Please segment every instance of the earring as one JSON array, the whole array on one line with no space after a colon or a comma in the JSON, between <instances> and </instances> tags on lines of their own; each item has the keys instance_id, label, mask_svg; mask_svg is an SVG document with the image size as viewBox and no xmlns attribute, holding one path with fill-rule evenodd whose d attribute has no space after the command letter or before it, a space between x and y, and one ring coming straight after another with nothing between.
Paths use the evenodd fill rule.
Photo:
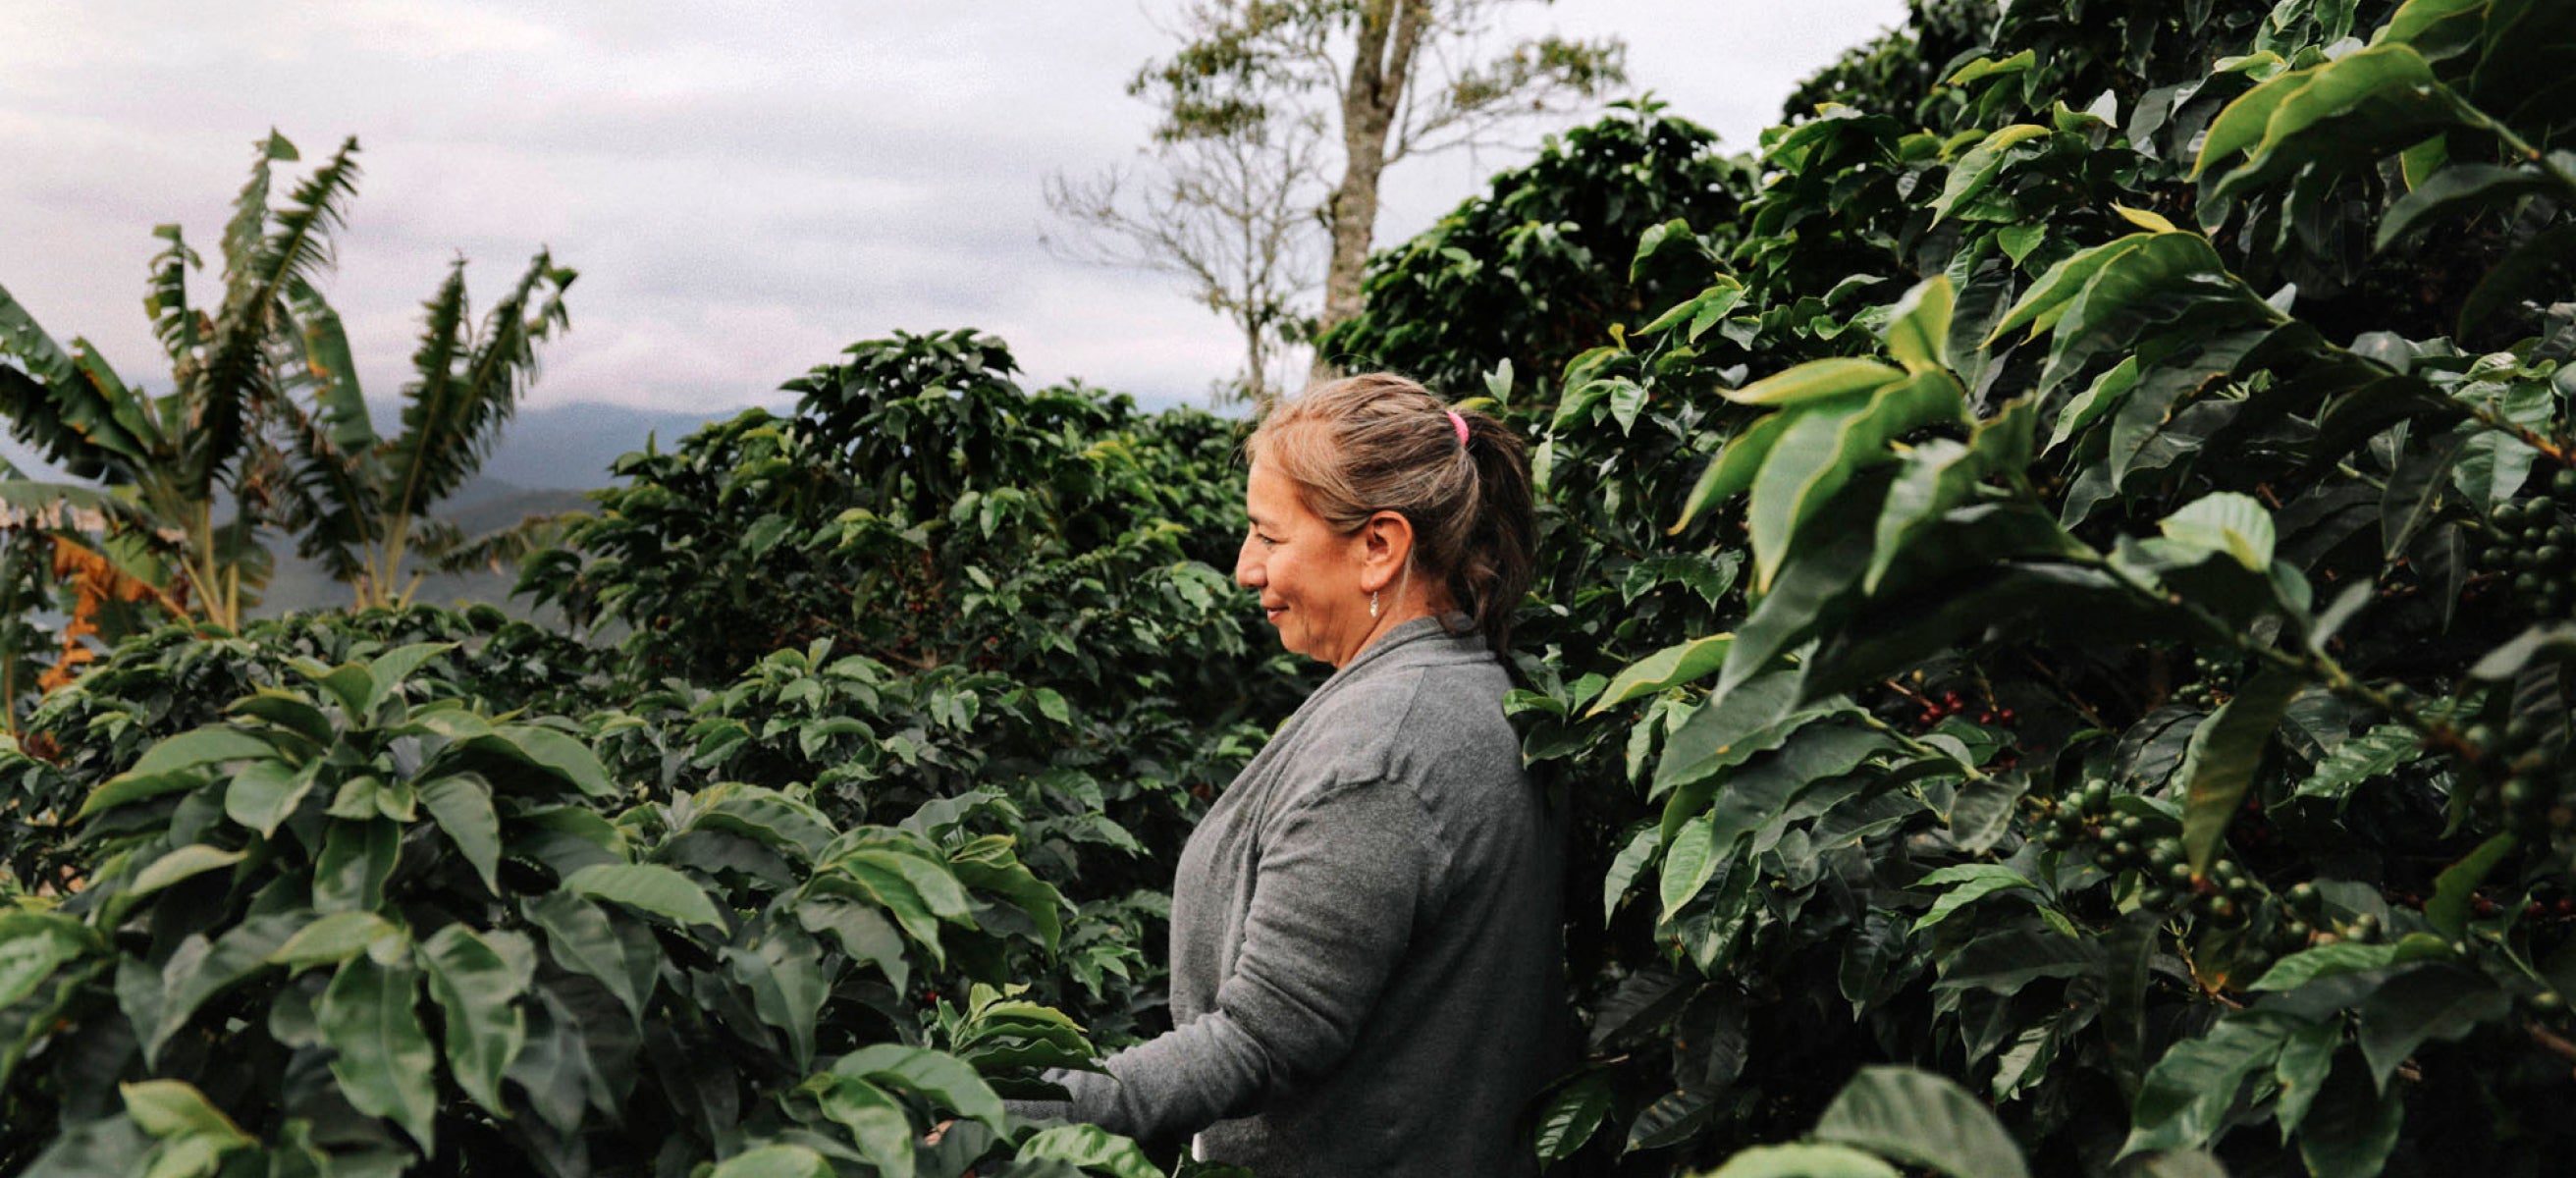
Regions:
<instances>
[{"instance_id":1,"label":"earring","mask_svg":"<svg viewBox=\"0 0 2576 1178\"><path fill-rule=\"evenodd\" d=\"M1370 602L1370 615L1373 619L1379 616L1379 591L1372 591Z\"/></svg>"}]
</instances>

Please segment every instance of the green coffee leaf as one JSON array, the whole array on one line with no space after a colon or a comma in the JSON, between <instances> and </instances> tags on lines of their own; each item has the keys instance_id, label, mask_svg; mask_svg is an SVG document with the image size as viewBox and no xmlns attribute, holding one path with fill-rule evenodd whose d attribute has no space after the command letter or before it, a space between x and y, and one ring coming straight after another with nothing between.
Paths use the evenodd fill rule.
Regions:
<instances>
[{"instance_id":1,"label":"green coffee leaf","mask_svg":"<svg viewBox=\"0 0 2576 1178\"><path fill-rule=\"evenodd\" d=\"M298 694L274 688L260 688L252 695L237 701L228 709L231 713L255 717L288 730L310 741L317 747L327 749L336 741L337 735L327 716L308 699Z\"/></svg>"},{"instance_id":2,"label":"green coffee leaf","mask_svg":"<svg viewBox=\"0 0 2576 1178\"><path fill-rule=\"evenodd\" d=\"M127 1115L148 1134L163 1139L193 1135L214 1137L226 1148L256 1143L208 1100L195 1086L179 1080L159 1079L118 1085Z\"/></svg>"},{"instance_id":3,"label":"green coffee leaf","mask_svg":"<svg viewBox=\"0 0 2576 1178\"><path fill-rule=\"evenodd\" d=\"M655 864L597 864L575 872L564 880L564 890L584 897L619 903L681 924L726 928L726 920L699 885L681 872Z\"/></svg>"},{"instance_id":4,"label":"green coffee leaf","mask_svg":"<svg viewBox=\"0 0 2576 1178\"><path fill-rule=\"evenodd\" d=\"M1784 412L1771 414L1746 427L1729 440L1704 469L1686 498L1681 514L1667 533L1679 534L1701 513L1750 488L1779 437L1797 417Z\"/></svg>"},{"instance_id":5,"label":"green coffee leaf","mask_svg":"<svg viewBox=\"0 0 2576 1178\"><path fill-rule=\"evenodd\" d=\"M1592 716L1623 703L1701 678L1718 670L1723 664L1732 635L1719 634L1671 646L1631 665L1614 677L1599 699L1584 714Z\"/></svg>"},{"instance_id":6,"label":"green coffee leaf","mask_svg":"<svg viewBox=\"0 0 2576 1178\"><path fill-rule=\"evenodd\" d=\"M1153 1164L1142 1148L1133 1141L1093 1125L1073 1124L1047 1127L1022 1142L1015 1156L1022 1160L1056 1160L1087 1170L1096 1170L1118 1178L1166 1178L1163 1170Z\"/></svg>"},{"instance_id":7,"label":"green coffee leaf","mask_svg":"<svg viewBox=\"0 0 2576 1178\"><path fill-rule=\"evenodd\" d=\"M2169 539L2233 557L2250 571L2262 576L2269 574L2276 542L2275 526L2270 514L2257 499L2236 492L2219 492L2202 497L2159 521L2159 528Z\"/></svg>"},{"instance_id":8,"label":"green coffee leaf","mask_svg":"<svg viewBox=\"0 0 2576 1178\"><path fill-rule=\"evenodd\" d=\"M799 928L772 924L749 947L729 946L720 953L730 977L752 994L754 1011L763 1022L785 1034L798 1071L809 1070L814 1057L816 1025L830 986L820 967L819 945Z\"/></svg>"},{"instance_id":9,"label":"green coffee leaf","mask_svg":"<svg viewBox=\"0 0 2576 1178\"><path fill-rule=\"evenodd\" d=\"M1933 927L1970 903L1996 892L2015 889L2038 891L2038 885L2017 871L2000 865L1986 864L1967 864L1939 870L1929 874L1914 885L1917 890L1954 884L1937 899L1930 910L1916 920L1913 927L1917 932Z\"/></svg>"},{"instance_id":10,"label":"green coffee leaf","mask_svg":"<svg viewBox=\"0 0 2576 1178\"><path fill-rule=\"evenodd\" d=\"M1614 1094L1610 1072L1592 1069L1550 1095L1540 1110L1533 1143L1544 1167L1571 1156L1594 1136L1612 1107Z\"/></svg>"},{"instance_id":11,"label":"green coffee leaf","mask_svg":"<svg viewBox=\"0 0 2576 1178\"><path fill-rule=\"evenodd\" d=\"M1900 457L1901 470L1890 485L1878 519L1870 563L1861 583L1864 591L1874 593L1905 551L1906 542L1915 532L1967 498L1983 473L1983 464L1967 446L1943 437L1926 441Z\"/></svg>"},{"instance_id":12,"label":"green coffee leaf","mask_svg":"<svg viewBox=\"0 0 2576 1178\"><path fill-rule=\"evenodd\" d=\"M971 923L971 903L953 873L944 865L919 856L883 848L861 848L832 861L832 866L855 875L880 875L890 871L912 889L934 915L962 923Z\"/></svg>"},{"instance_id":13,"label":"green coffee leaf","mask_svg":"<svg viewBox=\"0 0 2576 1178\"><path fill-rule=\"evenodd\" d=\"M1734 1154L1717 1170L1704 1173L1700 1178L1901 1178L1899 1170L1873 1154L1837 1144L1793 1143L1745 1148Z\"/></svg>"},{"instance_id":14,"label":"green coffee leaf","mask_svg":"<svg viewBox=\"0 0 2576 1178\"><path fill-rule=\"evenodd\" d=\"M2274 1067L2274 1077L2281 1091L2274 1113L2285 1134L2296 1130L2325 1085L2335 1057L2345 1042L2345 1029L2340 1020L2328 1020L2292 1033L2285 1041Z\"/></svg>"},{"instance_id":15,"label":"green coffee leaf","mask_svg":"<svg viewBox=\"0 0 2576 1178\"><path fill-rule=\"evenodd\" d=\"M415 1010L420 972L406 963L385 964L363 954L341 965L322 997L316 1014L325 1041L335 1053L329 1066L348 1102L362 1113L394 1120L426 1154L433 1152L436 1115L435 1054Z\"/></svg>"},{"instance_id":16,"label":"green coffee leaf","mask_svg":"<svg viewBox=\"0 0 2576 1178\"><path fill-rule=\"evenodd\" d=\"M424 643L403 646L377 655L367 666L370 683L364 707L370 710L387 698L428 660L455 648L455 643Z\"/></svg>"},{"instance_id":17,"label":"green coffee leaf","mask_svg":"<svg viewBox=\"0 0 2576 1178\"><path fill-rule=\"evenodd\" d=\"M2426 1041L2459 1039L2481 1025L2508 1017L2512 1009L2512 998L2485 975L2470 967L2432 962L2400 974L2380 986L2361 1004L2359 1041L2374 1081L2384 1090L2390 1075Z\"/></svg>"},{"instance_id":18,"label":"green coffee leaf","mask_svg":"<svg viewBox=\"0 0 2576 1178\"><path fill-rule=\"evenodd\" d=\"M2207 872L2226 829L2243 802L2291 699L2306 685L2304 676L2269 668L2242 686L2237 694L2194 731L2187 746L2181 772L2187 784L2187 800L2183 821L2183 842L2195 872Z\"/></svg>"},{"instance_id":19,"label":"green coffee leaf","mask_svg":"<svg viewBox=\"0 0 2576 1178\"><path fill-rule=\"evenodd\" d=\"M1905 372L1875 360L1852 357L1840 357L1811 361L1737 389L1720 391L1724 398L1738 404L1777 408L1794 408L1870 392L1906 376Z\"/></svg>"},{"instance_id":20,"label":"green coffee leaf","mask_svg":"<svg viewBox=\"0 0 2576 1178\"><path fill-rule=\"evenodd\" d=\"M968 888L1001 896L1031 919L1048 951L1053 952L1061 942L1063 912L1068 906L1061 892L1015 861L998 865L958 858L951 861L949 867L960 884Z\"/></svg>"},{"instance_id":21,"label":"green coffee leaf","mask_svg":"<svg viewBox=\"0 0 2576 1178\"><path fill-rule=\"evenodd\" d=\"M142 1039L147 1063L157 1063L160 1050L208 1000L267 968L268 960L306 919L303 913L274 913L250 917L212 940L197 932L183 938L159 971L156 1008L148 1013L128 1007L126 1013Z\"/></svg>"},{"instance_id":22,"label":"green coffee leaf","mask_svg":"<svg viewBox=\"0 0 2576 1178\"><path fill-rule=\"evenodd\" d=\"M1957 291L1947 277L1937 275L1915 286L1891 310L1885 336L1889 353L1913 374L1951 367L1947 352Z\"/></svg>"},{"instance_id":23,"label":"green coffee leaf","mask_svg":"<svg viewBox=\"0 0 2576 1178\"><path fill-rule=\"evenodd\" d=\"M915 889L898 874L863 864L858 869L836 874L818 875L807 884L807 904L813 903L815 897L835 897L864 903L890 916L908 936L931 953L935 962L945 964L945 955L940 941L939 922Z\"/></svg>"},{"instance_id":24,"label":"green coffee leaf","mask_svg":"<svg viewBox=\"0 0 2576 1178\"><path fill-rule=\"evenodd\" d=\"M419 787L418 797L422 805L494 896L502 895L497 873L501 854L499 822L492 803L490 787L476 774L455 774L434 778Z\"/></svg>"},{"instance_id":25,"label":"green coffee leaf","mask_svg":"<svg viewBox=\"0 0 2576 1178\"><path fill-rule=\"evenodd\" d=\"M2371 1178L2384 1172L2398 1142L2404 1119L2405 1093L2401 1090L2376 1091L2364 1077L2348 1069L2328 1076L2298 1135L2300 1157L2310 1174L2324 1178Z\"/></svg>"},{"instance_id":26,"label":"green coffee leaf","mask_svg":"<svg viewBox=\"0 0 2576 1178\"><path fill-rule=\"evenodd\" d=\"M587 796L604 798L617 796L618 791L595 755L584 743L554 729L530 725L503 725L495 728L490 736L470 741L469 747L496 752L549 772L578 789Z\"/></svg>"},{"instance_id":27,"label":"green coffee leaf","mask_svg":"<svg viewBox=\"0 0 2576 1178\"><path fill-rule=\"evenodd\" d=\"M2028 1170L2013 1139L1983 1102L1948 1078L1909 1067L1867 1066L1842 1089L1814 1128L1818 1141L1865 1148L1883 1156L1934 1169L1953 1178L2027 1178Z\"/></svg>"},{"instance_id":28,"label":"green coffee leaf","mask_svg":"<svg viewBox=\"0 0 2576 1178\"><path fill-rule=\"evenodd\" d=\"M1638 876L1653 859L1662 844L1661 830L1654 826L1648 826L1636 832L1618 853L1604 879L1603 892L1603 919L1606 926Z\"/></svg>"},{"instance_id":29,"label":"green coffee leaf","mask_svg":"<svg viewBox=\"0 0 2576 1178\"><path fill-rule=\"evenodd\" d=\"M1669 1146L1688 1139L1706 1125L1715 1108L1716 1096L1710 1091L1694 1087L1675 1090L1657 1098L1638 1114L1632 1123L1623 1153Z\"/></svg>"},{"instance_id":30,"label":"green coffee leaf","mask_svg":"<svg viewBox=\"0 0 2576 1178\"><path fill-rule=\"evenodd\" d=\"M2257 1014L2228 1017L2204 1036L2175 1044L2147 1071L2134 1102L2131 1133L2122 1148L2122 1156L2160 1150L2197 1147L2207 1144L2221 1128L2222 1118L2249 1076L2273 1067L2287 1038L2305 1025L2297 1021Z\"/></svg>"},{"instance_id":31,"label":"green coffee leaf","mask_svg":"<svg viewBox=\"0 0 2576 1178\"><path fill-rule=\"evenodd\" d=\"M2313 947L2280 959L2247 989L2255 992L2286 991L2316 980L2387 967L2394 964L2447 956L2450 949L2438 938L2416 932L2396 942L2374 943L2344 941Z\"/></svg>"},{"instance_id":32,"label":"green coffee leaf","mask_svg":"<svg viewBox=\"0 0 2576 1178\"><path fill-rule=\"evenodd\" d=\"M317 965L335 965L366 952L380 939L405 936L403 930L376 913L365 911L343 911L322 916L298 930L265 959L268 963L282 965L295 972Z\"/></svg>"},{"instance_id":33,"label":"green coffee leaf","mask_svg":"<svg viewBox=\"0 0 2576 1178\"><path fill-rule=\"evenodd\" d=\"M418 958L426 973L430 995L441 1009L445 1026L445 1051L450 1073L467 1096L496 1116L510 1116L501 1096L501 1082L526 1041L526 1023L516 1003L531 981L490 943L462 924L450 924L419 946Z\"/></svg>"},{"instance_id":34,"label":"green coffee leaf","mask_svg":"<svg viewBox=\"0 0 2576 1178\"><path fill-rule=\"evenodd\" d=\"M209 726L171 737L146 750L133 767L101 784L84 802L74 819L84 819L119 806L193 788L205 782L208 768L225 762L275 757L275 747L254 734L233 727Z\"/></svg>"},{"instance_id":35,"label":"green coffee leaf","mask_svg":"<svg viewBox=\"0 0 2576 1178\"><path fill-rule=\"evenodd\" d=\"M263 838L273 838L277 827L296 811L310 792L324 763L318 760L296 767L283 760L258 760L243 766L227 785L224 798L225 814L241 826L258 831Z\"/></svg>"},{"instance_id":36,"label":"green coffee leaf","mask_svg":"<svg viewBox=\"0 0 2576 1178\"><path fill-rule=\"evenodd\" d=\"M847 1129L861 1154L884 1175L907 1175L915 1172L915 1140L919 1135L906 1108L899 1100L865 1079L853 1076L827 1074L808 1081L806 1088L815 1094L818 1106L826 1117Z\"/></svg>"},{"instance_id":37,"label":"green coffee leaf","mask_svg":"<svg viewBox=\"0 0 2576 1178\"><path fill-rule=\"evenodd\" d=\"M2410 726L2386 722L2336 745L2295 789L2294 794L2301 797L2326 797L2340 800L2354 785L2384 775L2401 765L2419 758L2425 749L2421 735Z\"/></svg>"},{"instance_id":38,"label":"green coffee leaf","mask_svg":"<svg viewBox=\"0 0 2576 1178\"><path fill-rule=\"evenodd\" d=\"M905 1088L937 1102L939 1107L981 1123L998 1134L1005 1131L1002 1101L970 1066L944 1053L892 1044L876 1044L842 1057L831 1069L835 1075L860 1077L877 1083Z\"/></svg>"},{"instance_id":39,"label":"green coffee leaf","mask_svg":"<svg viewBox=\"0 0 2576 1178\"><path fill-rule=\"evenodd\" d=\"M2028 325L2032 339L2051 329L2069 305L2109 264L2140 248L2156 234L2136 233L2077 253L2051 267L2010 309L1982 343L1990 348L2007 333Z\"/></svg>"},{"instance_id":40,"label":"green coffee leaf","mask_svg":"<svg viewBox=\"0 0 2576 1178\"><path fill-rule=\"evenodd\" d=\"M319 912L372 911L383 907L385 887L400 859L401 824L382 817L356 821L332 821L328 827L321 852L314 866L313 907Z\"/></svg>"},{"instance_id":41,"label":"green coffee leaf","mask_svg":"<svg viewBox=\"0 0 2576 1178\"><path fill-rule=\"evenodd\" d=\"M1721 862L1720 849L1714 845L1713 816L1703 815L1684 823L1674 835L1666 851L1658 891L1662 904L1659 921L1668 922L1709 883Z\"/></svg>"},{"instance_id":42,"label":"green coffee leaf","mask_svg":"<svg viewBox=\"0 0 2576 1178\"><path fill-rule=\"evenodd\" d=\"M1888 460L1887 443L1905 432L1932 422L1958 419L1964 413L1963 390L1947 372L1933 371L1882 384L1865 403L1846 409L1840 400L1814 410L1801 411L1779 439L1753 483L1747 525L1755 555L1755 591L1768 592L1798 529L1839 492L1859 469Z\"/></svg>"},{"instance_id":43,"label":"green coffee leaf","mask_svg":"<svg viewBox=\"0 0 2576 1178\"><path fill-rule=\"evenodd\" d=\"M744 1151L716 1165L708 1178L833 1178L835 1172L823 1156L804 1146L789 1144L773 1144Z\"/></svg>"},{"instance_id":44,"label":"green coffee leaf","mask_svg":"<svg viewBox=\"0 0 2576 1178\"><path fill-rule=\"evenodd\" d=\"M2036 51L2026 49L2000 60L1987 56L1981 56L1955 72L1941 84L1945 87L1962 86L1992 77L2024 73L2033 68L2036 63Z\"/></svg>"},{"instance_id":45,"label":"green coffee leaf","mask_svg":"<svg viewBox=\"0 0 2576 1178\"><path fill-rule=\"evenodd\" d=\"M1685 323L1689 325L1683 341L1694 342L1709 328L1735 308L1746 295L1742 284L1731 279L1721 279L1692 298L1671 308L1634 334L1641 335L1655 334Z\"/></svg>"},{"instance_id":46,"label":"green coffee leaf","mask_svg":"<svg viewBox=\"0 0 2576 1178\"><path fill-rule=\"evenodd\" d=\"M333 667L308 658L290 660L289 666L331 694L332 699L341 705L345 716L352 725L365 725L371 722L371 695L374 685L372 676L364 666L352 663Z\"/></svg>"},{"instance_id":47,"label":"green coffee leaf","mask_svg":"<svg viewBox=\"0 0 2576 1178\"><path fill-rule=\"evenodd\" d=\"M2031 124L2017 124L1994 131L1961 158L1951 170L1941 193L1931 205L1935 225L1945 219L1961 204L1973 198L1993 182L2012 148L2027 141L2049 135L2050 128Z\"/></svg>"},{"instance_id":48,"label":"green coffee leaf","mask_svg":"<svg viewBox=\"0 0 2576 1178\"><path fill-rule=\"evenodd\" d=\"M2435 894L2423 909L2427 921L2439 933L2454 938L2465 936L2476 889L2516 847L2517 841L2511 833L2497 833L2467 855L2440 873L2436 880Z\"/></svg>"},{"instance_id":49,"label":"green coffee leaf","mask_svg":"<svg viewBox=\"0 0 2576 1178\"><path fill-rule=\"evenodd\" d=\"M232 761L276 756L275 747L254 733L230 726L208 726L175 736L151 746L121 778L144 777Z\"/></svg>"},{"instance_id":50,"label":"green coffee leaf","mask_svg":"<svg viewBox=\"0 0 2576 1178\"><path fill-rule=\"evenodd\" d=\"M599 980L639 1023L654 986L660 952L648 932L632 947L598 905L566 892L552 892L522 901L522 912L545 934L547 951L561 968Z\"/></svg>"},{"instance_id":51,"label":"green coffee leaf","mask_svg":"<svg viewBox=\"0 0 2576 1178\"><path fill-rule=\"evenodd\" d=\"M2461 208L2500 207L2525 195L2549 190L2551 182L2543 173L2525 168L2482 164L2456 164L2437 171L2414 186L2413 190L2391 207L2380 223L2372 249L2383 250L2429 219Z\"/></svg>"},{"instance_id":52,"label":"green coffee leaf","mask_svg":"<svg viewBox=\"0 0 2576 1178\"><path fill-rule=\"evenodd\" d=\"M176 849L156 859L139 873L125 891L128 896L141 896L206 872L233 866L248 857L247 851L226 849L204 844L190 844Z\"/></svg>"},{"instance_id":53,"label":"green coffee leaf","mask_svg":"<svg viewBox=\"0 0 2576 1178\"><path fill-rule=\"evenodd\" d=\"M29 911L0 911L0 1011L30 996L64 964L78 960L97 948L98 936L76 920L54 914Z\"/></svg>"}]
</instances>

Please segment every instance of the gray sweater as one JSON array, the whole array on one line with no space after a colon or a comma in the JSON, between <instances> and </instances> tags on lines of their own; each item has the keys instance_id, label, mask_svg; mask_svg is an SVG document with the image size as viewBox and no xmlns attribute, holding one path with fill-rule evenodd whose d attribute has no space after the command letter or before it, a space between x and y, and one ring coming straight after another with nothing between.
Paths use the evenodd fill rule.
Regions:
<instances>
[{"instance_id":1,"label":"gray sweater","mask_svg":"<svg viewBox=\"0 0 2576 1178\"><path fill-rule=\"evenodd\" d=\"M1154 1140L1195 1133L1201 1157L1251 1167L1260 1178L1533 1174L1536 1166L1519 1118L1547 1078L1564 1009L1560 932L1561 841L1501 710L1507 673L1477 635L1450 635L1428 617L1396 627L1339 670L1300 707L1215 805L1188 842L1177 869L1171 919L1171 1007L1177 1029L1108 1059L1108 1074L1056 1073L1072 1094L1071 1105L1019 1106Z\"/></svg>"}]
</instances>

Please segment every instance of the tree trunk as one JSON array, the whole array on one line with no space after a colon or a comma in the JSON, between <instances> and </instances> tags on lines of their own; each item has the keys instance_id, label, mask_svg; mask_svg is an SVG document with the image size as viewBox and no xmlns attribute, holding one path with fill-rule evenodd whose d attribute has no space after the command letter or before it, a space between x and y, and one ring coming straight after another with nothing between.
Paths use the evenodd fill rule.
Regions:
<instances>
[{"instance_id":1,"label":"tree trunk","mask_svg":"<svg viewBox=\"0 0 2576 1178\"><path fill-rule=\"evenodd\" d=\"M1247 311L1238 317L1238 326L1244 334L1246 347L1246 380L1239 399L1252 405L1257 412L1266 412L1274 395L1267 382L1267 365L1271 357L1268 352L1265 327L1257 317Z\"/></svg>"},{"instance_id":2,"label":"tree trunk","mask_svg":"<svg viewBox=\"0 0 2576 1178\"><path fill-rule=\"evenodd\" d=\"M1341 104L1346 168L1327 211L1332 243L1318 334L1355 318L1364 305L1361 284L1373 237L1389 133L1400 106L1412 61L1429 20L1431 0L1373 0L1362 15L1349 79ZM1314 357L1310 380L1328 380L1339 373L1333 358L1320 348Z\"/></svg>"}]
</instances>

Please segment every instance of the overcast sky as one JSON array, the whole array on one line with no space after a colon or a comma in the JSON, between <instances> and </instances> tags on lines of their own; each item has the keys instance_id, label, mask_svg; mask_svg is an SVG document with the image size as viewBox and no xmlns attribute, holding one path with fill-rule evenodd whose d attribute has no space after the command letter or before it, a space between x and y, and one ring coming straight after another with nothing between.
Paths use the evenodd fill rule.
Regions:
<instances>
[{"instance_id":1,"label":"overcast sky","mask_svg":"<svg viewBox=\"0 0 2576 1178\"><path fill-rule=\"evenodd\" d=\"M550 347L535 404L590 401L712 413L773 399L774 386L854 341L894 331L976 326L1008 339L1034 384L1075 377L1156 403L1200 399L1239 359L1228 330L1161 277L1062 261L1042 248L1044 177L1133 161L1152 114L1122 88L1140 63L1169 47L1154 18L1175 0L790 0L768 3L227 0L0 0L0 282L60 340L86 334L130 381L165 382L140 304L154 225L178 220L210 260L257 140L273 124L316 161L356 134L365 171L330 292L352 331L367 386L383 402L399 389L422 301L461 253L480 306L514 278L540 244L583 273L569 297L575 330ZM1904 0L1563 0L1518 6L1513 30L1626 38L1633 82L1746 149L1798 79L1902 18ZM1525 152L1411 161L1390 176L1379 244L1413 234Z\"/></svg>"}]
</instances>

